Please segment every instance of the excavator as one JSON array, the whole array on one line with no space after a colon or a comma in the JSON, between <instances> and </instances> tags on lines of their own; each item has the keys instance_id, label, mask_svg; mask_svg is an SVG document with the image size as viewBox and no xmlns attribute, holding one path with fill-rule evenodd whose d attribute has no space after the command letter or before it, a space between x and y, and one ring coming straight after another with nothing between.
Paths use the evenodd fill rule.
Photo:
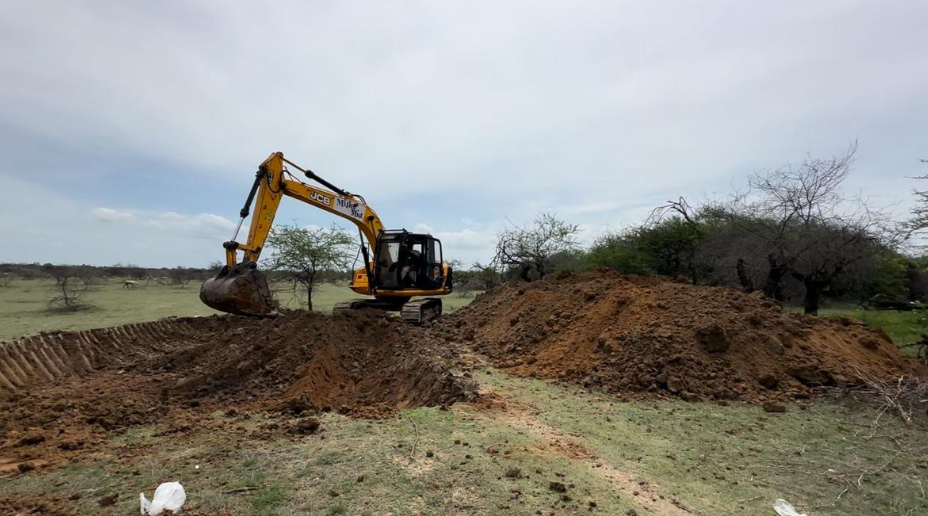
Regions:
<instances>
[{"instance_id":1,"label":"excavator","mask_svg":"<svg viewBox=\"0 0 928 516\"><path fill-rule=\"evenodd\" d=\"M387 230L379 217L362 196L338 188L310 170L302 168L285 158L281 152L274 152L260 165L240 215L240 219L231 240L224 243L226 263L215 277L208 279L201 287L200 298L205 304L219 311L247 316L270 317L278 315L279 305L272 295L266 276L257 269L257 263L283 196L290 197L348 220L357 227L363 238L359 252L363 257L363 266L354 271L349 286L354 292L371 297L336 303L333 313L369 308L399 312L404 321L413 324L421 324L440 316L442 309L441 296L451 293L453 288L452 267L443 260L441 241L428 234L411 233L404 229ZM255 207L246 243L235 241L254 201ZM290 172L291 168L329 190L300 181ZM238 252L243 253L242 261L238 261Z\"/></svg>"}]
</instances>

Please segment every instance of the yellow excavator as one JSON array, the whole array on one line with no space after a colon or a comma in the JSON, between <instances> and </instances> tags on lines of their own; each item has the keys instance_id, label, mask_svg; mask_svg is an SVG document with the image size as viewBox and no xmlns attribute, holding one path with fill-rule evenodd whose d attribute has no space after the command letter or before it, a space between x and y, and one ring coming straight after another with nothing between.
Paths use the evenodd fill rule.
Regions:
<instances>
[{"instance_id":1,"label":"yellow excavator","mask_svg":"<svg viewBox=\"0 0 928 516\"><path fill-rule=\"evenodd\" d=\"M440 316L442 309L441 296L453 292L452 267L443 261L441 241L428 234L417 234L404 230L387 230L375 212L361 196L342 190L307 169L303 169L276 152L270 155L259 167L253 184L240 214L240 219L231 240L224 243L226 263L215 277L207 280L201 287L200 298L207 305L217 310L235 314L267 317L277 315L279 306L272 294L266 276L257 269L257 263L282 198L288 196L353 222L368 244L361 243L364 266L354 272L349 286L354 292L373 297L337 303L334 313L364 308L398 311L404 320L413 324L420 324ZM246 244L235 241L254 201L255 207ZM290 171L288 166L328 189L324 189L298 180ZM242 262L238 261L238 252L243 252Z\"/></svg>"}]
</instances>

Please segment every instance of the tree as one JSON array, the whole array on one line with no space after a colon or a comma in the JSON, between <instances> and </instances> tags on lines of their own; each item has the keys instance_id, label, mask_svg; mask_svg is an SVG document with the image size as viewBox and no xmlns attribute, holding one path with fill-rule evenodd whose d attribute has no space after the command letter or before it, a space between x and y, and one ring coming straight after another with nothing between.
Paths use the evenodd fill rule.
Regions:
<instances>
[{"instance_id":1,"label":"tree","mask_svg":"<svg viewBox=\"0 0 928 516\"><path fill-rule=\"evenodd\" d=\"M844 154L825 159L809 158L796 167L789 166L767 173L758 173L749 178L749 193L737 199L732 210L738 216L731 221L739 225L745 238L760 241L745 248L765 249L766 273L763 284L765 295L783 302L786 279L793 278L803 285L803 307L806 314L817 314L822 297L848 269L863 260L874 257L892 244L894 236L884 223L886 219L880 212L872 210L861 199L849 199L843 196L841 187L851 170L857 144L852 144ZM758 258L744 256L745 261Z\"/></svg>"},{"instance_id":2,"label":"tree","mask_svg":"<svg viewBox=\"0 0 928 516\"><path fill-rule=\"evenodd\" d=\"M542 280L546 275L548 262L555 254L573 251L578 248L576 237L580 230L579 226L562 221L550 213L539 213L531 226L514 226L499 233L493 262L495 266L517 271L518 276L524 281L532 281L533 275Z\"/></svg>"},{"instance_id":3,"label":"tree","mask_svg":"<svg viewBox=\"0 0 928 516\"><path fill-rule=\"evenodd\" d=\"M71 312L95 308L87 299L87 294L95 290L97 285L97 279L93 269L84 267L58 266L43 267L49 275L55 280L55 284L51 287L52 294L47 301L46 309L53 311Z\"/></svg>"},{"instance_id":4,"label":"tree","mask_svg":"<svg viewBox=\"0 0 928 516\"><path fill-rule=\"evenodd\" d=\"M928 229L928 191L915 189L913 193L916 195L916 206L911 210L912 218L907 224L909 232L909 237L913 233ZM913 178L920 180L928 180L928 174ZM928 160L922 158L921 163L928 164Z\"/></svg>"},{"instance_id":5,"label":"tree","mask_svg":"<svg viewBox=\"0 0 928 516\"><path fill-rule=\"evenodd\" d=\"M638 230L631 230L626 232L605 234L597 238L582 258L582 267L587 268L593 268L604 267L614 269L624 274L650 275L654 273L650 263L650 256L635 245L636 241L635 236Z\"/></svg>"},{"instance_id":6,"label":"tree","mask_svg":"<svg viewBox=\"0 0 928 516\"><path fill-rule=\"evenodd\" d=\"M168 270L168 278L170 279L171 285L183 288L195 277L200 275L198 270L177 266Z\"/></svg>"},{"instance_id":7,"label":"tree","mask_svg":"<svg viewBox=\"0 0 928 516\"><path fill-rule=\"evenodd\" d=\"M502 283L502 278L498 271L491 265L484 265L478 261L473 263L467 272L468 280L473 282L477 290L486 291Z\"/></svg>"},{"instance_id":8,"label":"tree","mask_svg":"<svg viewBox=\"0 0 928 516\"><path fill-rule=\"evenodd\" d=\"M272 229L267 240L268 245L272 250L272 254L265 265L269 270L274 271L282 278L292 282L296 291L300 290L304 292L308 310L312 310L314 289L323 271L342 271L348 268L354 254L353 250L357 243L354 238L334 224L330 229L318 228L302 228L295 225L280 225Z\"/></svg>"}]
</instances>

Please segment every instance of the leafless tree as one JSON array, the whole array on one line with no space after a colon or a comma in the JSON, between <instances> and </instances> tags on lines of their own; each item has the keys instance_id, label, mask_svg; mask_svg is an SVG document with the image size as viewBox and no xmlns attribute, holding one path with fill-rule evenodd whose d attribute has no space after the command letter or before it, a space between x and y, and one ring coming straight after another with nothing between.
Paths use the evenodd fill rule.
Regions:
<instances>
[{"instance_id":1,"label":"leafless tree","mask_svg":"<svg viewBox=\"0 0 928 516\"><path fill-rule=\"evenodd\" d=\"M4 288L9 287L12 283L13 279L13 275L9 273L2 273L0 276L0 288Z\"/></svg>"},{"instance_id":2,"label":"leafless tree","mask_svg":"<svg viewBox=\"0 0 928 516\"><path fill-rule=\"evenodd\" d=\"M552 213L539 213L531 226L513 225L497 235L498 240L492 264L497 267L515 269L522 280L533 281L533 271L539 280L545 278L547 261L556 254L575 250L578 246L576 238L580 230L580 226L560 220Z\"/></svg>"},{"instance_id":3,"label":"leafless tree","mask_svg":"<svg viewBox=\"0 0 928 516\"><path fill-rule=\"evenodd\" d=\"M93 304L87 299L89 293L95 291L99 282L92 269L87 269L79 267L57 266L49 269L49 274L56 282L51 288L52 294L48 299L46 308L51 311L71 312L95 308Z\"/></svg>"},{"instance_id":4,"label":"leafless tree","mask_svg":"<svg viewBox=\"0 0 928 516\"><path fill-rule=\"evenodd\" d=\"M734 221L745 236L741 241L756 239L754 243L744 249L766 250L763 289L768 296L783 301L786 279L792 278L804 285L803 306L806 313L817 314L822 296L838 278L857 262L872 256L896 240L898 234L893 231L885 214L871 208L862 199L844 197L841 188L850 172L856 150L856 144L851 144L844 154L825 159L809 158L797 167L790 166L766 173L758 173L749 178L750 193L739 198L734 205ZM753 256L755 268L759 257Z\"/></svg>"},{"instance_id":5,"label":"leafless tree","mask_svg":"<svg viewBox=\"0 0 928 516\"><path fill-rule=\"evenodd\" d=\"M911 210L912 218L907 224L907 228L909 232L909 237L913 233L922 231L928 228L928 191L915 189L913 192L916 197L916 206ZM928 180L928 173L914 178L920 180ZM922 158L921 163L928 164L928 160Z\"/></svg>"}]
</instances>

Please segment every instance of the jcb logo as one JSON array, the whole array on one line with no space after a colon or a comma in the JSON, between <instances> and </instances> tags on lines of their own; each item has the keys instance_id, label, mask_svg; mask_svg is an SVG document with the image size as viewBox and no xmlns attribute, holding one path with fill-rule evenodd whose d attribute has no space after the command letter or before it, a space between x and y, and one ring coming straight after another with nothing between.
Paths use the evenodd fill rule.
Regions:
<instances>
[{"instance_id":1,"label":"jcb logo","mask_svg":"<svg viewBox=\"0 0 928 516\"><path fill-rule=\"evenodd\" d=\"M331 200L326 196L320 193L316 192L312 192L310 196L312 200L322 203L326 206L330 206Z\"/></svg>"}]
</instances>

